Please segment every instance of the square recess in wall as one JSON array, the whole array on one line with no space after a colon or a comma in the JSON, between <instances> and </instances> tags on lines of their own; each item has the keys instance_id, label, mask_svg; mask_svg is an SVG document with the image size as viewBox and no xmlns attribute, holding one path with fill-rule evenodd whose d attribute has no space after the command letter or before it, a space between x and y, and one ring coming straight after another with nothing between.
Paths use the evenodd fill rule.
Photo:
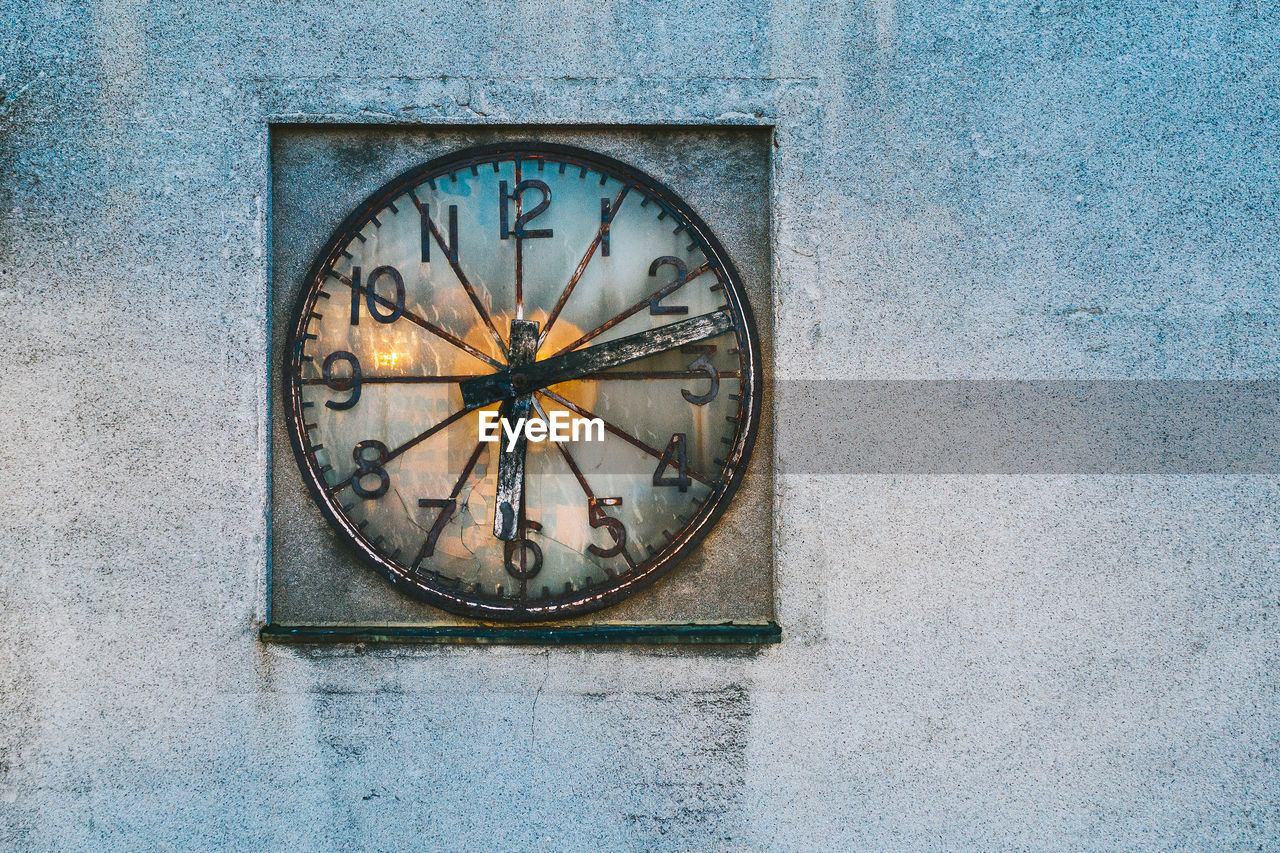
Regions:
<instances>
[{"instance_id":1,"label":"square recess in wall","mask_svg":"<svg viewBox=\"0 0 1280 853\"><path fill-rule=\"evenodd\" d=\"M677 127L444 127L277 125L272 127L271 524L269 619L262 636L273 641L678 642L766 642L778 639L773 606L772 312L770 250L769 128ZM572 415L603 415L609 427L598 446L577 445L578 465L552 443L528 444L524 488L515 490L517 458L478 440L475 412L441 425L465 403L499 405L494 383L516 381L520 336L541 366L553 356L594 347L599 358L619 360L627 337L658 350L652 330L669 326L678 340L639 362L557 365L580 379L537 389L529 399L553 409L559 388ZM411 170L480 145L487 153L428 183L428 171L378 195ZM759 419L746 461L733 459L752 439L743 422ZM474 577L453 568L485 555ZM501 538L502 512L524 500ZM651 583L626 583L661 561ZM498 375L486 385L445 377ZM650 292L683 279L686 283L652 300ZM519 290L502 265L521 270ZM570 279L578 287L554 310Z\"/></svg>"}]
</instances>

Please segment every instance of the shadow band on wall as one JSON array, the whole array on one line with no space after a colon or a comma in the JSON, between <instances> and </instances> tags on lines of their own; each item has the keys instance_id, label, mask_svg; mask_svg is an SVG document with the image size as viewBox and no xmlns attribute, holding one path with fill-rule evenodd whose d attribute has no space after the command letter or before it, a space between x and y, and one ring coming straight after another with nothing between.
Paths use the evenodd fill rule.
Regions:
<instances>
[{"instance_id":1,"label":"shadow band on wall","mask_svg":"<svg viewBox=\"0 0 1280 853\"><path fill-rule=\"evenodd\" d=\"M1123 380L988 381L984 380L876 381L776 381L775 385L777 461L782 474L878 474L1183 475L1280 474L1280 381Z\"/></svg>"}]
</instances>

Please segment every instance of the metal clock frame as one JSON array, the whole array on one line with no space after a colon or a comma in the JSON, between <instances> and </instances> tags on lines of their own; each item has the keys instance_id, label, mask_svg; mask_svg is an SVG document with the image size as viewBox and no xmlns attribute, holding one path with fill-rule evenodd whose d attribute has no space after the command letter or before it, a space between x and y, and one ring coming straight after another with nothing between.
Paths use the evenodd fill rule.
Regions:
<instances>
[{"instance_id":1,"label":"metal clock frame","mask_svg":"<svg viewBox=\"0 0 1280 853\"><path fill-rule=\"evenodd\" d=\"M398 589L448 612L485 622L540 622L577 616L610 606L663 578L709 533L727 509L747 468L758 430L762 390L759 345L754 318L739 275L724 247L697 214L671 189L642 171L604 155L574 146L530 141L475 146L454 151L402 172L370 195L333 232L310 269L296 299L283 355L285 410L291 445L302 477L324 517L361 559ZM724 460L723 477L713 482L713 491L694 517L652 557L620 577L620 582L602 590L585 589L573 599L548 602L530 599L501 603L428 584L419 574L380 554L353 523L335 508L322 474L317 471L303 413L300 378L303 335L326 269L331 268L355 232L360 231L387 203L427 180L508 157L529 162L571 163L620 179L655 202L704 248L732 313L742 369L739 431Z\"/></svg>"}]
</instances>

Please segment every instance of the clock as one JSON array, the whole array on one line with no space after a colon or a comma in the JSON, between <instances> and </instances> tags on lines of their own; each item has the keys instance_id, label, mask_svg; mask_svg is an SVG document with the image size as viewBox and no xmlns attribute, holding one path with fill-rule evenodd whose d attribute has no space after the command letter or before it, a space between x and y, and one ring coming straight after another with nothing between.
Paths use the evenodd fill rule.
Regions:
<instances>
[{"instance_id":1,"label":"clock","mask_svg":"<svg viewBox=\"0 0 1280 853\"><path fill-rule=\"evenodd\" d=\"M406 171L359 204L336 230L313 264L296 299L283 364L284 405L293 449L310 494L339 537L397 589L451 612L485 621L541 621L596 611L637 592L677 567L726 510L747 467L759 420L761 385L757 332L739 275L712 231L674 192L639 170L599 153L560 144L505 143L462 150Z\"/></svg>"}]
</instances>

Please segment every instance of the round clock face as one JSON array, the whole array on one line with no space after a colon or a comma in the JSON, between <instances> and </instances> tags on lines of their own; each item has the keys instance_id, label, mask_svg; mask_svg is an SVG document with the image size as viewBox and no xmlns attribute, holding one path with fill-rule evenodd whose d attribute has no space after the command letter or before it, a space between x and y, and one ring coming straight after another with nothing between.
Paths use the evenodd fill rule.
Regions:
<instances>
[{"instance_id":1,"label":"round clock face","mask_svg":"<svg viewBox=\"0 0 1280 853\"><path fill-rule=\"evenodd\" d=\"M333 528L396 587L442 608L479 619L527 621L562 617L611 605L662 576L707 532L727 506L749 457L757 423L760 388L756 334L747 300L732 264L706 225L672 192L640 172L602 155L566 146L523 144L468 149L412 169L373 194L346 219L317 259L297 302L285 364L286 412L302 475Z\"/></svg>"}]
</instances>

